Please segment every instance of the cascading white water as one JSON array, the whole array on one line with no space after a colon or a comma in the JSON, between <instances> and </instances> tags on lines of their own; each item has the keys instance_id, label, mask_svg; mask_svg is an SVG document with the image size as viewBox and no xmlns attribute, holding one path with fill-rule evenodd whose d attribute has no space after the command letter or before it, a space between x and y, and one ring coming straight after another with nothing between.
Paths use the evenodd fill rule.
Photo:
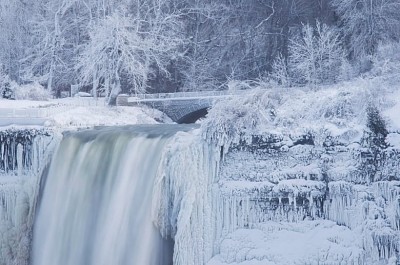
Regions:
<instances>
[{"instance_id":1,"label":"cascading white water","mask_svg":"<svg viewBox=\"0 0 400 265\"><path fill-rule=\"evenodd\" d=\"M125 127L117 129L102 129L70 133L65 135L52 162L44 188L34 228L32 259L34 265L47 265L51 264L64 265L126 265L131 264L154 265L168 265L172 263L173 244L171 240L164 240L151 221L152 198L154 182L163 149L173 135L180 130L187 130L192 127L172 126L161 125L157 127L145 126Z\"/></svg>"}]
</instances>

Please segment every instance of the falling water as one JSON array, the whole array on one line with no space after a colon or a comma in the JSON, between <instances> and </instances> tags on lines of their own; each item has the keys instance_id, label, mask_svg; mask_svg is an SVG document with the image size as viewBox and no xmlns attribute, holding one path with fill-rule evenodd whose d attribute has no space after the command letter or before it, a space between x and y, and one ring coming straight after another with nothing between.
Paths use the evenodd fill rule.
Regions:
<instances>
[{"instance_id":1,"label":"falling water","mask_svg":"<svg viewBox=\"0 0 400 265\"><path fill-rule=\"evenodd\" d=\"M173 244L171 240L163 239L151 221L151 209L154 181L163 148L178 130L189 130L191 126L175 126L160 125L158 126L136 126L117 128L104 128L65 134L51 165L44 188L34 228L33 249L32 257L34 265L126 265L130 264L141 265L172 265Z\"/></svg>"}]
</instances>

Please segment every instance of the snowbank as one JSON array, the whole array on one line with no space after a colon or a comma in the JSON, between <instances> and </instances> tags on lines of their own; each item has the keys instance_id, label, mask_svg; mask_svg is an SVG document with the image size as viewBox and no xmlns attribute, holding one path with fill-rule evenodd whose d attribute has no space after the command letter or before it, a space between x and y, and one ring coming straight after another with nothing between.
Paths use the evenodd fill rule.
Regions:
<instances>
[{"instance_id":1,"label":"snowbank","mask_svg":"<svg viewBox=\"0 0 400 265\"><path fill-rule=\"evenodd\" d=\"M221 244L221 252L210 260L206 265L290 265L317 264L332 265L361 264L363 253L362 245L357 240L358 234L345 227L336 225L333 221L304 221L300 223L283 223L269 222L263 223L252 229L239 229L225 237Z\"/></svg>"},{"instance_id":2,"label":"snowbank","mask_svg":"<svg viewBox=\"0 0 400 265\"><path fill-rule=\"evenodd\" d=\"M0 100L0 119L14 119L16 125L23 125L24 121L29 119L48 120L39 124L44 124L49 127L55 127L62 130L68 128L88 127L109 125L107 126L140 124L153 124L159 122L172 122L167 116L159 111L144 107L143 108L133 107L109 107L100 99L97 101L92 98L67 98L63 99L57 99L46 101L10 100ZM27 124L30 122L24 122Z\"/></svg>"}]
</instances>

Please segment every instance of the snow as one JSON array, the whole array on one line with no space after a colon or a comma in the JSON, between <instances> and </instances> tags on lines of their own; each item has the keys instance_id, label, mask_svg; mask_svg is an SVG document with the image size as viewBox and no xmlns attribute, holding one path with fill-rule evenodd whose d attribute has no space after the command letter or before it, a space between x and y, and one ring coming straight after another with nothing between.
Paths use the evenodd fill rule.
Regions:
<instances>
[{"instance_id":1,"label":"snow","mask_svg":"<svg viewBox=\"0 0 400 265\"><path fill-rule=\"evenodd\" d=\"M220 182L220 189L223 194L230 195L237 194L235 195L244 194L251 194L256 191L260 191L271 190L275 185L269 181L265 181L253 182L242 180L232 180L234 181L230 181Z\"/></svg>"},{"instance_id":2,"label":"snow","mask_svg":"<svg viewBox=\"0 0 400 265\"><path fill-rule=\"evenodd\" d=\"M400 134L398 133L392 133L388 134L388 135L386 139L386 142L392 147L396 148L400 148Z\"/></svg>"},{"instance_id":3,"label":"snow","mask_svg":"<svg viewBox=\"0 0 400 265\"><path fill-rule=\"evenodd\" d=\"M29 108L46 107L53 105L55 105L55 103L51 101L42 101L22 100L8 100L0 98L0 109L25 109Z\"/></svg>"},{"instance_id":4,"label":"snow","mask_svg":"<svg viewBox=\"0 0 400 265\"><path fill-rule=\"evenodd\" d=\"M69 127L88 127L102 125L112 126L134 124L154 124L157 122L148 115L141 108L129 107L118 107L112 108L105 106L92 106L88 107L76 107L66 110L61 113L55 113L49 116L50 121L54 126L62 128Z\"/></svg>"},{"instance_id":5,"label":"snow","mask_svg":"<svg viewBox=\"0 0 400 265\"><path fill-rule=\"evenodd\" d=\"M154 124L158 122L171 122L171 120L164 114L159 111L148 108L130 107L108 107L100 98L97 102L94 98L82 98L78 97L74 98L57 99L46 101L8 100L0 100L0 126L7 126L12 124L19 125L31 125L35 124L62 129L68 128L87 127L106 125L111 126L137 124Z\"/></svg>"},{"instance_id":6,"label":"snow","mask_svg":"<svg viewBox=\"0 0 400 265\"><path fill-rule=\"evenodd\" d=\"M317 221L304 221L300 223L272 222L261 223L252 229L239 229L227 235L221 244L220 253L212 258L206 265L274 265L330 264L334 265L339 264L358 264L362 260L363 252L362 245L356 233L345 227L336 225L333 221Z\"/></svg>"},{"instance_id":7,"label":"snow","mask_svg":"<svg viewBox=\"0 0 400 265\"><path fill-rule=\"evenodd\" d=\"M397 90L388 95L388 99L389 97L394 102L393 106L387 109L383 112L383 115L390 121L389 124L391 130L394 131L400 131L400 114L399 116L400 110L400 90Z\"/></svg>"}]
</instances>

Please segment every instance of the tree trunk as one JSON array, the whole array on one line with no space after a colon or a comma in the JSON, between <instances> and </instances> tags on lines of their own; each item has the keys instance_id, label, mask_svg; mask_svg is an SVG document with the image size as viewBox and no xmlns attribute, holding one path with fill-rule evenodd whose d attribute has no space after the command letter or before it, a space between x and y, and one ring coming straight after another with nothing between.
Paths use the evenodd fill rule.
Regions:
<instances>
[{"instance_id":1,"label":"tree trunk","mask_svg":"<svg viewBox=\"0 0 400 265\"><path fill-rule=\"evenodd\" d=\"M97 90L98 84L97 71L93 74L93 79L92 90L93 96L97 103Z\"/></svg>"},{"instance_id":2,"label":"tree trunk","mask_svg":"<svg viewBox=\"0 0 400 265\"><path fill-rule=\"evenodd\" d=\"M116 106L116 101L118 96L121 91L121 86L120 79L118 73L116 73L113 80L112 79L111 85L112 83L112 88L108 102L108 105L111 106Z\"/></svg>"}]
</instances>

